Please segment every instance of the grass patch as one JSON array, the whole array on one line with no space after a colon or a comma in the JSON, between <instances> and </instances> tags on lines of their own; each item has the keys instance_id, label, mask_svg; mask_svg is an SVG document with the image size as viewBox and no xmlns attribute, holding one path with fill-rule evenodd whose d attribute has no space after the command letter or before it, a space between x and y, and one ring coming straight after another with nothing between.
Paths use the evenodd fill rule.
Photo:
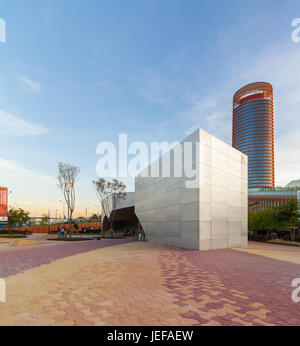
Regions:
<instances>
[{"instance_id":1,"label":"grass patch","mask_svg":"<svg viewBox=\"0 0 300 346\"><path fill-rule=\"evenodd\" d=\"M14 239L19 238L26 238L26 235L22 234L0 234L0 238Z\"/></svg>"},{"instance_id":2,"label":"grass patch","mask_svg":"<svg viewBox=\"0 0 300 346\"><path fill-rule=\"evenodd\" d=\"M275 244L282 245L293 246L300 247L300 242L292 241L286 241L281 239L278 239L274 240L269 240L265 242Z\"/></svg>"}]
</instances>

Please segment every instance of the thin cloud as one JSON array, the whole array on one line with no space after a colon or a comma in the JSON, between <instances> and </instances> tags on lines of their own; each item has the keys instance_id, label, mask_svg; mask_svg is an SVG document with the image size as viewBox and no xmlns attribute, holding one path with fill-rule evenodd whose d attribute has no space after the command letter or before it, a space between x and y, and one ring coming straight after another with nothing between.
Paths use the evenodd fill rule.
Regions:
<instances>
[{"instance_id":1,"label":"thin cloud","mask_svg":"<svg viewBox=\"0 0 300 346\"><path fill-rule=\"evenodd\" d=\"M231 140L229 135L231 131L230 112L230 107L225 107L223 102L219 98L218 103L209 95L201 99L196 99L192 101L190 106L185 110L183 116L191 121L192 123L189 128L184 131L187 136L200 127L217 137L231 144Z\"/></svg>"},{"instance_id":2,"label":"thin cloud","mask_svg":"<svg viewBox=\"0 0 300 346\"><path fill-rule=\"evenodd\" d=\"M33 124L19 118L14 115L4 111L0 110L0 135L7 136L31 136L44 134L48 132L48 129L44 125L40 124Z\"/></svg>"},{"instance_id":3,"label":"thin cloud","mask_svg":"<svg viewBox=\"0 0 300 346\"><path fill-rule=\"evenodd\" d=\"M22 85L31 90L35 92L40 92L41 90L41 85L37 82L35 82L29 78L25 76L20 76L19 79Z\"/></svg>"},{"instance_id":4,"label":"thin cloud","mask_svg":"<svg viewBox=\"0 0 300 346\"><path fill-rule=\"evenodd\" d=\"M14 178L19 178L24 179L23 184L25 179L27 182L29 178L30 179L34 181L35 186L38 182L42 182L46 184L56 184L56 179L50 176L42 175L32 170L25 168L24 167L13 160L9 160L1 158L0 159L0 177L1 181L12 180L16 179Z\"/></svg>"},{"instance_id":5,"label":"thin cloud","mask_svg":"<svg viewBox=\"0 0 300 346\"><path fill-rule=\"evenodd\" d=\"M107 89L106 90L114 92L114 91L118 91L119 89L112 81L106 80L101 80L97 82L96 81L96 86L103 89Z\"/></svg>"},{"instance_id":6,"label":"thin cloud","mask_svg":"<svg viewBox=\"0 0 300 346\"><path fill-rule=\"evenodd\" d=\"M145 69L133 79L134 89L140 94L151 102L157 104L161 105L170 103L172 99L172 94L176 88L175 84L170 80L156 73L149 69Z\"/></svg>"}]
</instances>

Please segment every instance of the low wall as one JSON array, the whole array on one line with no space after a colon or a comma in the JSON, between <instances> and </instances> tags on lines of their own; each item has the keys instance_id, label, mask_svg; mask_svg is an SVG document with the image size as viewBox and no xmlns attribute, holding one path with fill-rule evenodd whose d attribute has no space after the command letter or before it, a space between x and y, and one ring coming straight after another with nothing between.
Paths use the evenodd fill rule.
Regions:
<instances>
[{"instance_id":1,"label":"low wall","mask_svg":"<svg viewBox=\"0 0 300 346\"><path fill-rule=\"evenodd\" d=\"M49 231L52 232L56 232L58 227L58 225L47 225L45 226L31 226L27 227L13 228L9 230L14 231L28 231L34 233L43 233L47 234ZM80 231L84 228L100 228L101 226L101 222L97 221L99 222L92 222L82 223L78 224L79 228L78 231ZM63 223L62 223L61 226L65 224ZM67 227L69 226L66 223Z\"/></svg>"}]
</instances>

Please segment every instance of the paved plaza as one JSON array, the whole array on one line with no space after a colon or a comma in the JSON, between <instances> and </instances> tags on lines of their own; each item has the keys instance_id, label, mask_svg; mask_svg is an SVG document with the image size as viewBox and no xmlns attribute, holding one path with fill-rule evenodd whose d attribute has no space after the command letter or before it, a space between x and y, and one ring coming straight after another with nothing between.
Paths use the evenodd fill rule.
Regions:
<instances>
[{"instance_id":1,"label":"paved plaza","mask_svg":"<svg viewBox=\"0 0 300 346\"><path fill-rule=\"evenodd\" d=\"M291 281L300 276L300 248L250 242L248 248L205 251L201 252L127 240L95 240L71 243L49 243L22 247L0 246L0 277L5 278L7 286L7 303L0 303L0 325L100 325L132 325L136 326L147 325L163 326L180 325L186 326L213 325L217 326L226 325L300 325L300 303L294 303L291 298Z\"/></svg>"}]
</instances>

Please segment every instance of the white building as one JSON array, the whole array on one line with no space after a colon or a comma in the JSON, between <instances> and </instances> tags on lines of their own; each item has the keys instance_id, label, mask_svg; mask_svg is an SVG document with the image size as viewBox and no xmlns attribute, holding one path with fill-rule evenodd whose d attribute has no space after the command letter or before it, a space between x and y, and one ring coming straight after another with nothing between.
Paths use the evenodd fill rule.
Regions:
<instances>
[{"instance_id":1,"label":"white building","mask_svg":"<svg viewBox=\"0 0 300 346\"><path fill-rule=\"evenodd\" d=\"M135 179L135 212L150 242L164 244L191 249L204 250L246 246L248 241L248 172L248 161L247 156L213 136L202 130L198 129L172 150L164 155L156 162L152 164ZM159 177L145 177L145 175L158 165L162 167L167 162L169 157L171 172L177 172L171 176L163 176L161 168ZM185 143L190 143L192 157L185 150L181 153L180 148L184 148ZM194 171L195 175L192 180L190 173ZM183 165L179 166L182 160Z\"/></svg>"}]
</instances>

